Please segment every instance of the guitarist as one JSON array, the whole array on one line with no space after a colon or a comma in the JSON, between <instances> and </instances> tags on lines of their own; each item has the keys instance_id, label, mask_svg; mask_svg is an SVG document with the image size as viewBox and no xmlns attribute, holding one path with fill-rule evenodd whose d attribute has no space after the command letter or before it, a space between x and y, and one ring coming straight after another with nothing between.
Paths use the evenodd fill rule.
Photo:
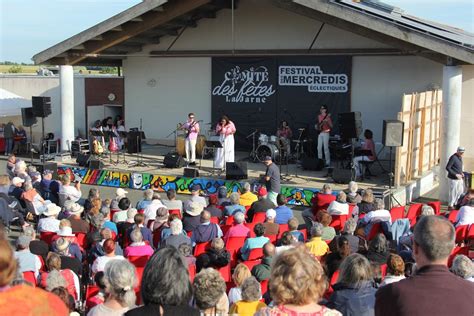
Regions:
<instances>
[{"instance_id":1,"label":"guitarist","mask_svg":"<svg viewBox=\"0 0 474 316\"><path fill-rule=\"evenodd\" d=\"M324 151L325 165L326 167L330 166L329 140L330 132L333 126L331 115L328 111L327 107L323 104L320 108L320 113L317 118L317 123L315 126L316 130L319 132L317 149L318 153L318 158L323 160L323 149Z\"/></svg>"},{"instance_id":2,"label":"guitarist","mask_svg":"<svg viewBox=\"0 0 474 316\"><path fill-rule=\"evenodd\" d=\"M199 123L195 119L194 113L189 113L187 122L185 124L181 125L181 129L185 131L186 135L185 136L185 144L186 158L188 165L192 166L196 165L195 159L196 155L196 144L198 135L200 131Z\"/></svg>"}]
</instances>

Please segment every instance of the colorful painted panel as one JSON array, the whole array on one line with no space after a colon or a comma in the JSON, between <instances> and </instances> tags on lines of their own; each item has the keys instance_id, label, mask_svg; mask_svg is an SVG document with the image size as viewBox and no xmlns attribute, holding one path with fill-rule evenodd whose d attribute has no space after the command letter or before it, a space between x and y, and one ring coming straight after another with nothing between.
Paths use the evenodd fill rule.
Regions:
<instances>
[{"instance_id":1,"label":"colorful painted panel","mask_svg":"<svg viewBox=\"0 0 474 316\"><path fill-rule=\"evenodd\" d=\"M69 174L74 181L79 181L84 184L93 185L128 188L140 190L151 189L160 192L165 192L170 189L174 189L178 194L190 194L190 188L195 185L199 186L205 195L216 194L219 187L224 186L231 192L240 192L242 188L243 182L233 181L228 181L220 179L200 178L188 178L177 176L164 176L145 173L112 171L106 170L94 170L85 168L60 166L58 169L58 175ZM289 204L293 205L306 206L310 206L310 201L314 194L320 190L315 189L287 187L282 186L281 193L286 196ZM260 184L255 181L251 185L255 190Z\"/></svg>"}]
</instances>

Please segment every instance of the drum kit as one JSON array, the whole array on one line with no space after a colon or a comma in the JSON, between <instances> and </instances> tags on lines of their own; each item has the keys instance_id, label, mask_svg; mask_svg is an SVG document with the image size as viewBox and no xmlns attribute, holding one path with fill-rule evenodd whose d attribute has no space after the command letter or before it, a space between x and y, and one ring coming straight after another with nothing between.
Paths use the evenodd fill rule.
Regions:
<instances>
[{"instance_id":1,"label":"drum kit","mask_svg":"<svg viewBox=\"0 0 474 316\"><path fill-rule=\"evenodd\" d=\"M265 134L261 133L258 138L258 146L255 146L255 137L258 132L257 130L246 137L249 138L250 136L254 137L252 142L253 146L252 150L250 154L250 158L255 161L263 162L265 157L268 156L272 157L272 160L277 162L281 161L286 162L288 157L287 146L288 139L280 138L274 135L269 136Z\"/></svg>"}]
</instances>

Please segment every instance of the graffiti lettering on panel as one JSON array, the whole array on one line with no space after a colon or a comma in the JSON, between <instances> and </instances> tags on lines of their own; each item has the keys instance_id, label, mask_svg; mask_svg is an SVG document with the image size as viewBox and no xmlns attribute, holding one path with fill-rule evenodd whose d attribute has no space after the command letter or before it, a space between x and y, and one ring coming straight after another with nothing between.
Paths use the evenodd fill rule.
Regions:
<instances>
[{"instance_id":1,"label":"graffiti lettering on panel","mask_svg":"<svg viewBox=\"0 0 474 316\"><path fill-rule=\"evenodd\" d=\"M173 188L178 194L190 194L191 187L197 185L204 194L216 194L219 187L225 186L228 192L242 192L243 182L233 181L227 181L220 179L196 178L192 178L156 175L147 173L111 171L107 170L95 170L83 168L60 166L58 169L58 175L68 174L73 181L79 181L84 184L128 188L141 190L150 189L160 192L165 192ZM289 205L309 206L312 197L318 190L314 189L287 187L283 186L281 192L287 199ZM260 185L257 181L251 183L252 190L256 191Z\"/></svg>"}]
</instances>

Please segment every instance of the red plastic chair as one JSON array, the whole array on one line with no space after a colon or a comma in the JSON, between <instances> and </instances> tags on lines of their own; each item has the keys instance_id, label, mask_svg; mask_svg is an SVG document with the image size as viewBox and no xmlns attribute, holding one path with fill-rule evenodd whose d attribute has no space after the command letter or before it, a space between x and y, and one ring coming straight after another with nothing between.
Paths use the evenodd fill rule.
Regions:
<instances>
[{"instance_id":1,"label":"red plastic chair","mask_svg":"<svg viewBox=\"0 0 474 316\"><path fill-rule=\"evenodd\" d=\"M279 236L275 235L263 235L268 238L269 238L271 243L276 244L277 240L277 237Z\"/></svg>"},{"instance_id":2,"label":"red plastic chair","mask_svg":"<svg viewBox=\"0 0 474 316\"><path fill-rule=\"evenodd\" d=\"M139 268L144 268L150 257L148 256L130 256L126 259L136 267Z\"/></svg>"},{"instance_id":3,"label":"red plastic chair","mask_svg":"<svg viewBox=\"0 0 474 316\"><path fill-rule=\"evenodd\" d=\"M435 201L431 202L428 202L427 205L431 206L434 210L435 211L435 215L440 215L441 209L441 201Z\"/></svg>"},{"instance_id":4,"label":"red plastic chair","mask_svg":"<svg viewBox=\"0 0 474 316\"><path fill-rule=\"evenodd\" d=\"M33 286L37 286L37 279L36 279L34 271L26 271L22 273L23 275L23 279L28 282L30 282Z\"/></svg>"},{"instance_id":5,"label":"red plastic chair","mask_svg":"<svg viewBox=\"0 0 474 316\"><path fill-rule=\"evenodd\" d=\"M403 206L397 206L399 207L394 207L390 210L391 218L392 222L394 222L399 219L403 219L405 210L405 207Z\"/></svg>"},{"instance_id":6,"label":"red plastic chair","mask_svg":"<svg viewBox=\"0 0 474 316\"><path fill-rule=\"evenodd\" d=\"M302 230L297 230L302 233L304 238L304 241L307 241L308 239L307 229L300 229Z\"/></svg>"},{"instance_id":7,"label":"red plastic chair","mask_svg":"<svg viewBox=\"0 0 474 316\"><path fill-rule=\"evenodd\" d=\"M468 246L460 247L456 246L453 250L451 254L448 259L448 267L451 267L454 259L456 256L462 254L468 256L469 254L469 248Z\"/></svg>"},{"instance_id":8,"label":"red plastic chair","mask_svg":"<svg viewBox=\"0 0 474 316\"><path fill-rule=\"evenodd\" d=\"M245 225L248 229L249 227L250 233L250 237L252 237L252 238L256 236L254 232L254 228L257 223L251 222L253 223L244 223L244 227Z\"/></svg>"},{"instance_id":9,"label":"red plastic chair","mask_svg":"<svg viewBox=\"0 0 474 316\"><path fill-rule=\"evenodd\" d=\"M225 220L225 225L230 226L234 224L234 216L230 215L232 216L228 216Z\"/></svg>"},{"instance_id":10,"label":"red plastic chair","mask_svg":"<svg viewBox=\"0 0 474 316\"><path fill-rule=\"evenodd\" d=\"M410 225L413 226L416 224L417 217L420 215L423 204L419 203L414 203L416 204L411 204L409 207L406 218L408 218L410 221Z\"/></svg>"},{"instance_id":11,"label":"red plastic chair","mask_svg":"<svg viewBox=\"0 0 474 316\"><path fill-rule=\"evenodd\" d=\"M262 212L257 212L259 213L254 213L253 220L252 218L252 223L263 223L265 221L266 217L266 213Z\"/></svg>"},{"instance_id":12,"label":"red plastic chair","mask_svg":"<svg viewBox=\"0 0 474 316\"><path fill-rule=\"evenodd\" d=\"M237 261L238 253L240 249L244 244L246 237L229 237L226 244L226 248L229 252L231 256L231 263L233 267Z\"/></svg>"},{"instance_id":13,"label":"red plastic chair","mask_svg":"<svg viewBox=\"0 0 474 316\"><path fill-rule=\"evenodd\" d=\"M452 223L454 224L456 221L457 216L459 212L459 210L453 210L449 213L448 218L448 220Z\"/></svg>"},{"instance_id":14,"label":"red plastic chair","mask_svg":"<svg viewBox=\"0 0 474 316\"><path fill-rule=\"evenodd\" d=\"M175 214L179 216L180 219L182 219L182 217L181 210L179 209L170 209L169 211L169 215Z\"/></svg>"},{"instance_id":15,"label":"red plastic chair","mask_svg":"<svg viewBox=\"0 0 474 316\"><path fill-rule=\"evenodd\" d=\"M190 232L186 232L187 235L190 239L192 236L192 231L188 231Z\"/></svg>"},{"instance_id":16,"label":"red plastic chair","mask_svg":"<svg viewBox=\"0 0 474 316\"><path fill-rule=\"evenodd\" d=\"M329 286L324 296L327 299L329 299L333 292L334 292L333 285L336 284L339 276L340 271L338 270L336 270L333 274L330 279Z\"/></svg>"},{"instance_id":17,"label":"red plastic chair","mask_svg":"<svg viewBox=\"0 0 474 316\"><path fill-rule=\"evenodd\" d=\"M113 220L114 214L122 210L118 209L110 209L110 216L111 220Z\"/></svg>"},{"instance_id":18,"label":"red plastic chair","mask_svg":"<svg viewBox=\"0 0 474 316\"><path fill-rule=\"evenodd\" d=\"M369 241L373 239L378 234L383 232L382 228L381 223L375 223L372 227L369 233L366 238Z\"/></svg>"},{"instance_id":19,"label":"red plastic chair","mask_svg":"<svg viewBox=\"0 0 474 316\"><path fill-rule=\"evenodd\" d=\"M196 273L196 265L194 264L189 264L188 267L188 271L190 279L191 284L192 283L195 277Z\"/></svg>"},{"instance_id":20,"label":"red plastic chair","mask_svg":"<svg viewBox=\"0 0 474 316\"><path fill-rule=\"evenodd\" d=\"M335 230L340 231L344 228L345 222L347 221L348 217L348 215L332 215L332 220L329 226L334 228Z\"/></svg>"},{"instance_id":21,"label":"red plastic chair","mask_svg":"<svg viewBox=\"0 0 474 316\"><path fill-rule=\"evenodd\" d=\"M138 209L137 212L139 214L144 214L145 210L143 209Z\"/></svg>"},{"instance_id":22,"label":"red plastic chair","mask_svg":"<svg viewBox=\"0 0 474 316\"><path fill-rule=\"evenodd\" d=\"M250 271L251 271L253 267L261 263L261 259L257 259L259 260L252 260L251 261L249 260L241 262L246 265Z\"/></svg>"},{"instance_id":23,"label":"red plastic chair","mask_svg":"<svg viewBox=\"0 0 474 316\"><path fill-rule=\"evenodd\" d=\"M211 243L211 241L207 241L207 242L200 243L196 243L194 250L194 256L196 257L206 252L206 248L207 249L210 247Z\"/></svg>"},{"instance_id":24,"label":"red plastic chair","mask_svg":"<svg viewBox=\"0 0 474 316\"><path fill-rule=\"evenodd\" d=\"M382 280L384 279L387 273L387 264L382 264L380 267L381 272Z\"/></svg>"},{"instance_id":25,"label":"red plastic chair","mask_svg":"<svg viewBox=\"0 0 474 316\"><path fill-rule=\"evenodd\" d=\"M277 238L280 239L283 233L289 230L288 224L279 224L279 233Z\"/></svg>"},{"instance_id":26,"label":"red plastic chair","mask_svg":"<svg viewBox=\"0 0 474 316\"><path fill-rule=\"evenodd\" d=\"M212 218L211 216L210 222L215 224L219 224L219 218L215 216L213 216Z\"/></svg>"},{"instance_id":27,"label":"red plastic chair","mask_svg":"<svg viewBox=\"0 0 474 316\"><path fill-rule=\"evenodd\" d=\"M76 239L79 246L83 249L87 248L86 247L86 233L78 232L73 234L76 236Z\"/></svg>"},{"instance_id":28,"label":"red plastic chair","mask_svg":"<svg viewBox=\"0 0 474 316\"><path fill-rule=\"evenodd\" d=\"M40 232L40 239L49 245L53 244L52 243L52 239L57 235L55 232Z\"/></svg>"},{"instance_id":29,"label":"red plastic chair","mask_svg":"<svg viewBox=\"0 0 474 316\"><path fill-rule=\"evenodd\" d=\"M263 248L254 248L252 249L251 249L247 260L249 261L261 259L263 258Z\"/></svg>"},{"instance_id":30,"label":"red plastic chair","mask_svg":"<svg viewBox=\"0 0 474 316\"><path fill-rule=\"evenodd\" d=\"M466 239L469 232L469 225L464 225L456 227L456 232L455 237L456 235L455 243L458 244L462 243Z\"/></svg>"},{"instance_id":31,"label":"red plastic chair","mask_svg":"<svg viewBox=\"0 0 474 316\"><path fill-rule=\"evenodd\" d=\"M352 214L356 205L354 204L349 204L349 208L348 217L352 217Z\"/></svg>"},{"instance_id":32,"label":"red plastic chair","mask_svg":"<svg viewBox=\"0 0 474 316\"><path fill-rule=\"evenodd\" d=\"M96 305L96 303L92 304L92 302L90 302L90 299L99 293L100 288L96 285L87 285L86 288L85 300L86 302L86 310L88 310Z\"/></svg>"},{"instance_id":33,"label":"red plastic chair","mask_svg":"<svg viewBox=\"0 0 474 316\"><path fill-rule=\"evenodd\" d=\"M467 233L466 238L467 240L474 239L474 224L471 224Z\"/></svg>"},{"instance_id":34,"label":"red plastic chair","mask_svg":"<svg viewBox=\"0 0 474 316\"><path fill-rule=\"evenodd\" d=\"M250 209L251 205L247 205L249 206L245 206L245 212L246 214L249 209Z\"/></svg>"},{"instance_id":35,"label":"red plastic chair","mask_svg":"<svg viewBox=\"0 0 474 316\"><path fill-rule=\"evenodd\" d=\"M232 281L231 274L231 268L230 264L229 264L225 266L217 269L215 269L219 272L226 283Z\"/></svg>"}]
</instances>

